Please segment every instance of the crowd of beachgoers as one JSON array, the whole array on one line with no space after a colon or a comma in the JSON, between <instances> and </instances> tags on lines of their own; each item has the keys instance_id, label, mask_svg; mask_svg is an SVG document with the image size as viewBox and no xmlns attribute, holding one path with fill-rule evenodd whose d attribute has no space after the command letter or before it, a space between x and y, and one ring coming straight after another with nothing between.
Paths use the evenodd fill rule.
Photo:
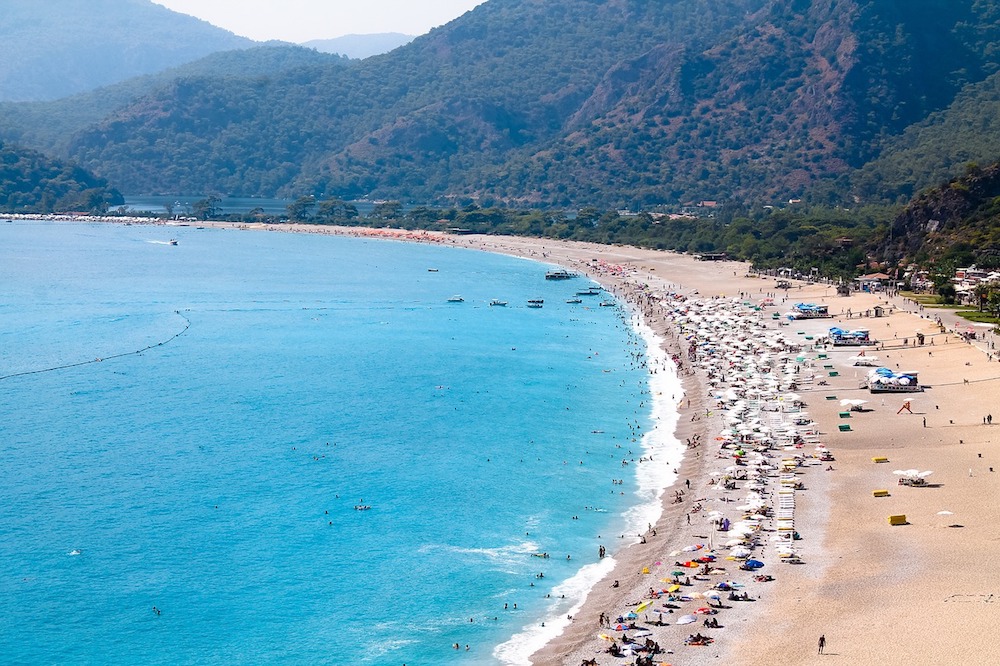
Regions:
<instances>
[{"instance_id":1,"label":"crowd of beachgoers","mask_svg":"<svg viewBox=\"0 0 1000 666\"><path fill-rule=\"evenodd\" d=\"M684 387L676 436L687 448L675 482L662 493L662 517L631 542L606 550L615 568L592 589L561 635L530 657L533 664L738 664L813 663L819 649L865 663L895 663L904 656L934 663L1000 663L1000 650L979 630L995 620L996 599L1000 598L1000 566L982 555L992 549L992 517L1000 511L1000 458L993 445L1000 367L994 358L995 336L944 311L931 312L893 293L855 293L842 297L831 283L788 282L750 272L746 264L705 262L668 252L539 239L300 225L201 223L206 226L345 235L450 245L537 259L588 275L619 296L655 333L675 363ZM834 347L824 333L832 326L867 327L880 363L893 373L918 373L923 391L905 396L869 394L857 349ZM792 322L781 315L794 301L827 304L830 318ZM894 471L934 469L933 483L899 484ZM124 222L122 217L81 221Z\"/></svg>"}]
</instances>

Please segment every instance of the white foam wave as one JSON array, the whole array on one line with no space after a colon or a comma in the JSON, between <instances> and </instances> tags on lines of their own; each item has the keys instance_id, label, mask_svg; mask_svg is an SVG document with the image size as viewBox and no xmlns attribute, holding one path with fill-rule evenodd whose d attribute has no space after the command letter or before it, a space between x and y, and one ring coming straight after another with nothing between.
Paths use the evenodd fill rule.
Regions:
<instances>
[{"instance_id":1,"label":"white foam wave","mask_svg":"<svg viewBox=\"0 0 1000 666\"><path fill-rule=\"evenodd\" d=\"M421 547L419 552L427 553L433 550L442 551L453 555L470 556L488 561L492 567L497 570L511 572L520 572L523 567L526 554L539 552L539 545L533 541L527 540L516 543L495 547L466 547L441 544L429 545Z\"/></svg>"},{"instance_id":2,"label":"white foam wave","mask_svg":"<svg viewBox=\"0 0 1000 666\"><path fill-rule=\"evenodd\" d=\"M646 343L646 356L649 369L648 383L652 426L642 439L643 461L636 466L638 503L623 513L625 534L641 534L662 515L662 493L678 479L678 470L686 447L674 436L679 419L678 405L684 393L676 367L663 347L663 340L637 316L633 316L632 324ZM574 576L552 589L553 602L545 611L543 620L523 627L521 631L494 649L493 656L505 666L531 666L530 656L563 632L570 622L569 616L575 615L582 607L591 589L611 572L616 561L607 557L594 564L584 566Z\"/></svg>"},{"instance_id":3,"label":"white foam wave","mask_svg":"<svg viewBox=\"0 0 1000 666\"><path fill-rule=\"evenodd\" d=\"M648 380L652 427L644 435L642 441L644 462L637 464L636 475L638 486L636 493L640 502L625 512L625 534L639 534L647 531L649 525L655 523L662 514L661 498L664 491L678 479L677 469L682 461L685 448L675 435L679 417L677 406L683 394L683 388L674 364L663 347L663 340L636 315L632 319L633 325L645 341L647 350L647 363L651 373Z\"/></svg>"},{"instance_id":4,"label":"white foam wave","mask_svg":"<svg viewBox=\"0 0 1000 666\"><path fill-rule=\"evenodd\" d=\"M569 616L575 615L582 607L590 591L594 585L610 573L616 562L610 556L595 563L584 566L572 577L554 587L551 593L553 599L544 612L544 619L522 627L522 630L507 641L494 648L493 657L506 666L531 666L530 656L563 632L570 622Z\"/></svg>"}]
</instances>

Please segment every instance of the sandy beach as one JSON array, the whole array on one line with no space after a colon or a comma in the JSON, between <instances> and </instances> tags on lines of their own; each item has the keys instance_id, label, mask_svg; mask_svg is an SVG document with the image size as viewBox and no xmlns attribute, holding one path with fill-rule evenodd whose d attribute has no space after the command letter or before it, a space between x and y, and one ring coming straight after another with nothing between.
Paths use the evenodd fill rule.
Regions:
<instances>
[{"instance_id":1,"label":"sandy beach","mask_svg":"<svg viewBox=\"0 0 1000 666\"><path fill-rule=\"evenodd\" d=\"M643 540L612 553L616 568L595 587L563 633L531 657L534 664L619 664L648 663L690 666L713 663L743 664L875 663L1000 664L1000 647L987 635L1000 615L1000 565L994 559L1000 499L1000 398L1000 371L990 334L971 342L957 335L971 327L949 313L924 311L900 298L859 292L843 298L830 285L795 282L787 292L772 279L749 275L747 264L703 261L666 252L537 239L288 225L237 225L250 228L366 236L445 244L547 261L591 276L630 304L662 340L668 352L681 358L685 391L677 437L692 444L679 471L680 481L663 493L663 514ZM678 307L712 307L713 300L755 322L744 332L759 341L779 334L795 347L802 380L794 386L798 410L777 413L784 420L807 414L804 441L776 447L726 476L753 475L726 489L718 471L734 465L734 449L719 436L729 415L718 397L733 381L719 382L699 349L689 359L686 336L678 334ZM890 369L918 372L923 393L871 394L860 386L870 368L854 366L857 347L818 347L829 327L866 328L878 343L865 351ZM752 479L758 474L767 515L745 541L764 568L746 572L724 544L732 540L708 515L739 522L756 512L746 508ZM779 316L799 301L828 305L832 318L790 322ZM623 649L623 635L658 644L660 652L608 653L612 643ZM793 497L795 539L785 539L778 508ZM903 470L931 471L923 486L899 485ZM706 596L721 584L731 585L745 600ZM712 639L707 645L685 645L685 638L697 632ZM676 565L703 556L709 571ZM758 305L770 294L775 302L755 312L733 299ZM866 400L856 412L840 402L848 399ZM693 613L697 621L679 626L676 619ZM618 617L635 627L615 632ZM905 524L890 525L888 517L905 515ZM665 305L660 294L684 294ZM877 305L885 309L884 317L869 316ZM821 634L826 641L822 656L817 646ZM705 627L705 620L718 620L719 628ZM794 551L795 557L781 557L782 549ZM833 460L819 460L827 449Z\"/></svg>"},{"instance_id":2,"label":"sandy beach","mask_svg":"<svg viewBox=\"0 0 1000 666\"><path fill-rule=\"evenodd\" d=\"M794 543L803 565L783 564L764 545L764 569L775 580L759 583L723 558L724 578L741 581L754 602L729 602L715 615L724 629L704 629L702 615L694 625L657 627L644 620L655 616L643 612L637 621L667 653L656 654L652 662L678 665L808 663L837 656L858 663L998 663L1000 650L982 631L997 619L1000 569L991 556L996 531L991 522L999 509L1000 455L992 441L1000 437L989 417L1000 408L1000 367L988 349L993 337L970 344L955 333L970 330L968 323L942 313L943 333L931 314L897 298L861 293L841 298L830 285L797 283L786 293L773 280L748 276L745 264L705 262L655 251L485 237L462 240L492 251L507 251L583 270L626 298L636 284L670 287L701 297L749 295L751 301L773 292L787 300L763 311L783 313L794 301L826 304L834 318L792 322L780 329L788 338L816 338L833 326L870 329L879 349L868 349L890 368L918 371L924 393L872 394L858 387L870 368L853 366L857 348L810 349L803 354L814 359L824 352L828 358L815 364L817 381L797 388L807 411L836 461L796 469L805 489L796 493L795 526L802 538ZM701 519L687 525L690 503L672 504L673 489L668 489L656 536L616 554L617 568L593 592L566 632L533 657L536 664L633 663L634 657L613 658L599 634L622 635L599 627L601 612L615 620L650 598L649 587L663 588L659 578L642 570L684 559L670 554L702 541L710 527ZM700 434L703 445L689 452L680 476L690 481L705 510L718 504L719 493L708 489L722 424L711 417L692 422L689 417L711 411L702 373L684 377L691 406L683 405L679 438ZM926 487L901 486L894 470L934 471ZM592 258L628 269L620 275L593 271ZM666 322L653 315L648 320L669 346L672 334ZM686 646L683 638L699 632L715 639L709 646ZM845 414L841 399L865 399L864 411ZM857 317L878 305L886 307L888 317ZM906 515L906 525L890 526L889 515ZM706 601L681 603L672 617ZM818 638L826 636L824 655L818 656ZM925 345L917 346L916 332L925 334ZM888 496L874 497L874 490L888 490ZM913 413L898 410L908 400Z\"/></svg>"}]
</instances>

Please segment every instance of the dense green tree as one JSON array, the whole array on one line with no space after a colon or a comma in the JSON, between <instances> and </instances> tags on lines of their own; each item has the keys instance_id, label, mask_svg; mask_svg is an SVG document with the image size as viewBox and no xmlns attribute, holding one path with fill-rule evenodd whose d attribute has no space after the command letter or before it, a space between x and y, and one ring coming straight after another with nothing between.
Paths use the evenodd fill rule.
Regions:
<instances>
[{"instance_id":1,"label":"dense green tree","mask_svg":"<svg viewBox=\"0 0 1000 666\"><path fill-rule=\"evenodd\" d=\"M347 224L352 222L358 218L359 214L357 207L353 204L344 201L339 199L326 199L318 203L316 217L321 223L332 224Z\"/></svg>"},{"instance_id":2,"label":"dense green tree","mask_svg":"<svg viewBox=\"0 0 1000 666\"><path fill-rule=\"evenodd\" d=\"M192 214L199 219L206 220L217 218L221 213L221 198L215 195L211 195L195 202L192 207Z\"/></svg>"},{"instance_id":3,"label":"dense green tree","mask_svg":"<svg viewBox=\"0 0 1000 666\"><path fill-rule=\"evenodd\" d=\"M399 218L403 211L403 207L400 201L383 201L375 204L369 218L376 220L393 220Z\"/></svg>"},{"instance_id":4,"label":"dense green tree","mask_svg":"<svg viewBox=\"0 0 1000 666\"><path fill-rule=\"evenodd\" d=\"M316 198L312 195L305 195L298 198L294 201L286 206L286 211L290 220L296 222L302 222L307 221L310 217L310 212L316 205Z\"/></svg>"}]
</instances>

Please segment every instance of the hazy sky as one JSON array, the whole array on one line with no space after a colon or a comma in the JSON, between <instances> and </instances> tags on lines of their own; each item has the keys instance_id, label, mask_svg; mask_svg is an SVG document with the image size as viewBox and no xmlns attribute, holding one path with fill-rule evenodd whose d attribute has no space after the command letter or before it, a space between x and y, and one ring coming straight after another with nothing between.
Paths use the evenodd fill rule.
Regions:
<instances>
[{"instance_id":1,"label":"hazy sky","mask_svg":"<svg viewBox=\"0 0 1000 666\"><path fill-rule=\"evenodd\" d=\"M485 0L153 0L175 11L195 16L240 35L261 41L273 39L299 43L314 39L332 38L346 34L362 34L392 32L416 35L422 34L461 15Z\"/></svg>"}]
</instances>

